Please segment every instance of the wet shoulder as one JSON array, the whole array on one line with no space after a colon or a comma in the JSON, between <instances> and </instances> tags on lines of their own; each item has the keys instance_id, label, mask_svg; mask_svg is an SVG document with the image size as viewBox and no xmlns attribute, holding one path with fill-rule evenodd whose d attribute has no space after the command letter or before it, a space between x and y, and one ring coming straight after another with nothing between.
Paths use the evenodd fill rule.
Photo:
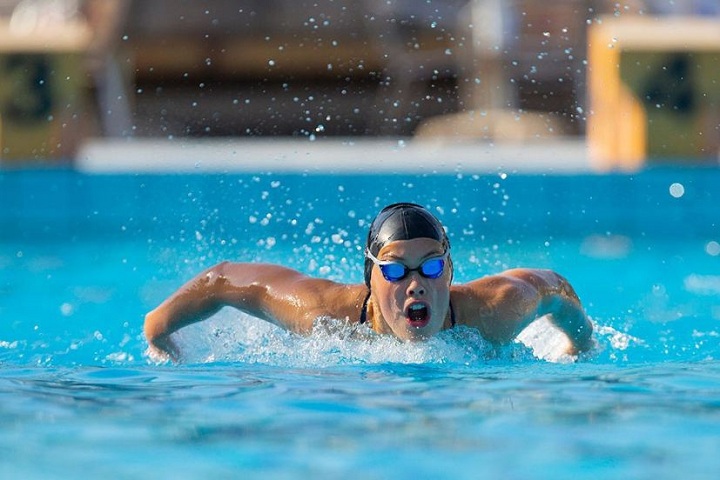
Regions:
<instances>
[{"instance_id":1,"label":"wet shoulder","mask_svg":"<svg viewBox=\"0 0 720 480\"><path fill-rule=\"evenodd\" d=\"M363 284L344 284L326 280L313 279L312 284L313 295L317 301L316 310L323 315L337 319L346 319L353 323L360 321L366 298L368 297L368 288Z\"/></svg>"},{"instance_id":2,"label":"wet shoulder","mask_svg":"<svg viewBox=\"0 0 720 480\"><path fill-rule=\"evenodd\" d=\"M493 310L491 306L492 294L491 290L481 282L476 281L468 284L458 285L451 286L450 300L454 310L457 324L479 328L482 332L484 329L484 322L492 316Z\"/></svg>"}]
</instances>

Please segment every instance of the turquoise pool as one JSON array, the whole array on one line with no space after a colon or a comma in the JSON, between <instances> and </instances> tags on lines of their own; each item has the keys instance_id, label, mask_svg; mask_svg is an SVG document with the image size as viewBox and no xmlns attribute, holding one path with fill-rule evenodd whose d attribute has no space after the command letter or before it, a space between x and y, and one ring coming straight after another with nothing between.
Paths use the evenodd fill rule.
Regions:
<instances>
[{"instance_id":1,"label":"turquoise pool","mask_svg":"<svg viewBox=\"0 0 720 480\"><path fill-rule=\"evenodd\" d=\"M137 477L155 473L162 478L297 478L302 476L364 478L713 478L720 469L720 215L720 171L713 169L651 169L634 175L530 175L506 173L411 175L197 174L88 175L70 170L25 170L0 172L0 422L0 478ZM154 365L143 356L142 315L198 270L222 259L281 262L312 274L350 283L362 281L360 256L368 222L383 204L409 199L430 206L448 227L459 282L516 265L557 269L572 281L597 327L598 348L575 363L555 363L536 358L522 343L496 351L470 330L447 332L424 345L404 345L387 338L368 343L349 338L341 331L300 339L236 312L223 310L214 319L180 332L178 341L193 352L185 366Z\"/></svg>"}]
</instances>

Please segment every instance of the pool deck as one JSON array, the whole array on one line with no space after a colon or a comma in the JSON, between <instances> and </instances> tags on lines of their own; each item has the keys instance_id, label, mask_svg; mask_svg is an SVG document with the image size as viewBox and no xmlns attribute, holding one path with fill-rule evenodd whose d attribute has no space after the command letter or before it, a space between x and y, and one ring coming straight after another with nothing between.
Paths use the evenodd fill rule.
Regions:
<instances>
[{"instance_id":1,"label":"pool deck","mask_svg":"<svg viewBox=\"0 0 720 480\"><path fill-rule=\"evenodd\" d=\"M285 172L326 173L350 174L355 173L465 173L502 172L562 174L589 173L595 171L589 159L585 140L581 137L547 139L529 143L492 143L488 142L446 143L394 138L343 138L299 139L283 137L255 139L221 138L203 139L173 139L139 138L112 140L104 139L92 140L84 144L77 155L74 165L79 171L98 174L121 173Z\"/></svg>"}]
</instances>

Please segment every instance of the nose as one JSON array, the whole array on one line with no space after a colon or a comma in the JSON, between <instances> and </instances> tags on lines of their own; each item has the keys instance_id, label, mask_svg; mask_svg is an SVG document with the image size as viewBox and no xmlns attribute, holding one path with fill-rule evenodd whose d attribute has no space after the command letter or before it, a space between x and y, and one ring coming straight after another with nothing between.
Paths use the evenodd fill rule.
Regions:
<instances>
[{"instance_id":1,"label":"nose","mask_svg":"<svg viewBox=\"0 0 720 480\"><path fill-rule=\"evenodd\" d=\"M407 286L406 292L408 296L413 297L421 297L425 295L426 291L424 286L418 281L418 277L417 272L412 272L410 279Z\"/></svg>"}]
</instances>

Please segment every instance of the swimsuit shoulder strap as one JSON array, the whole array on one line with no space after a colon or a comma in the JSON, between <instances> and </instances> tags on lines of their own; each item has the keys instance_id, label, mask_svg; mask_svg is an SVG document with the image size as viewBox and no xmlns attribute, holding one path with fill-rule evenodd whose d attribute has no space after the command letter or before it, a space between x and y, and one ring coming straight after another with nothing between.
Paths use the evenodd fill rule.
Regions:
<instances>
[{"instance_id":1,"label":"swimsuit shoulder strap","mask_svg":"<svg viewBox=\"0 0 720 480\"><path fill-rule=\"evenodd\" d=\"M367 319L367 307L370 297L370 291L368 291L368 293L363 302L360 314L360 318L359 323L362 324L366 323Z\"/></svg>"},{"instance_id":2,"label":"swimsuit shoulder strap","mask_svg":"<svg viewBox=\"0 0 720 480\"><path fill-rule=\"evenodd\" d=\"M450 314L451 324L451 328L453 328L456 324L455 314L452 303L450 300L449 305Z\"/></svg>"}]
</instances>

